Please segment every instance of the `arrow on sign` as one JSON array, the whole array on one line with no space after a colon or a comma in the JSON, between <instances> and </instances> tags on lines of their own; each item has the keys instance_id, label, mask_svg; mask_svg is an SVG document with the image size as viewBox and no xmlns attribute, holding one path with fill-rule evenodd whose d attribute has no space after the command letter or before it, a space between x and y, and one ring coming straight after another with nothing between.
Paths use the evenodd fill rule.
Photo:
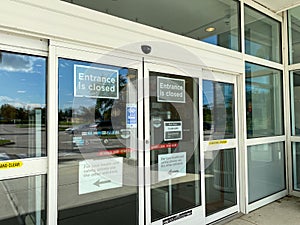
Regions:
<instances>
[{"instance_id":1,"label":"arrow on sign","mask_svg":"<svg viewBox=\"0 0 300 225\"><path fill-rule=\"evenodd\" d=\"M94 185L100 187L101 185L102 184L109 183L112 181L110 180L99 181L101 180L99 178L94 184L93 182Z\"/></svg>"}]
</instances>

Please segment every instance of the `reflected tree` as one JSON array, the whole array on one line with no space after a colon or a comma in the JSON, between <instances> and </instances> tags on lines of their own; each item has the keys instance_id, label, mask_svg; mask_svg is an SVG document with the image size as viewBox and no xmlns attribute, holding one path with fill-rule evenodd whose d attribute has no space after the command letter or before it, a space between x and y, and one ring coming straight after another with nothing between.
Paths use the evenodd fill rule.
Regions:
<instances>
[{"instance_id":1,"label":"reflected tree","mask_svg":"<svg viewBox=\"0 0 300 225\"><path fill-rule=\"evenodd\" d=\"M3 120L8 122L17 118L17 111L15 107L9 104L5 104L1 106L0 110L0 114L3 119Z\"/></svg>"}]
</instances>

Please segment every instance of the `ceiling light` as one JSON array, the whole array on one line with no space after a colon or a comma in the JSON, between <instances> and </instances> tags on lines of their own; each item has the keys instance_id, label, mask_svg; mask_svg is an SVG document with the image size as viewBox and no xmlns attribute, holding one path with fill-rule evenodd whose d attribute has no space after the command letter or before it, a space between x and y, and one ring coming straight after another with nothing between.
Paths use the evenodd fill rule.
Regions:
<instances>
[{"instance_id":1,"label":"ceiling light","mask_svg":"<svg viewBox=\"0 0 300 225\"><path fill-rule=\"evenodd\" d=\"M215 31L216 28L214 27L209 27L204 30L207 32L211 32Z\"/></svg>"}]
</instances>

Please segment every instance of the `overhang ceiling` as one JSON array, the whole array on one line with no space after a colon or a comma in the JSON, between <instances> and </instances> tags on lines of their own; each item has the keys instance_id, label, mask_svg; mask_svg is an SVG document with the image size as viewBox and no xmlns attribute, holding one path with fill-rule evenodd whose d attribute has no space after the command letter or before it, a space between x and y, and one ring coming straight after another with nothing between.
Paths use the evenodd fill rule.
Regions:
<instances>
[{"instance_id":1,"label":"overhang ceiling","mask_svg":"<svg viewBox=\"0 0 300 225\"><path fill-rule=\"evenodd\" d=\"M254 1L277 13L293 7L299 5L300 5L300 0L252 0Z\"/></svg>"}]
</instances>

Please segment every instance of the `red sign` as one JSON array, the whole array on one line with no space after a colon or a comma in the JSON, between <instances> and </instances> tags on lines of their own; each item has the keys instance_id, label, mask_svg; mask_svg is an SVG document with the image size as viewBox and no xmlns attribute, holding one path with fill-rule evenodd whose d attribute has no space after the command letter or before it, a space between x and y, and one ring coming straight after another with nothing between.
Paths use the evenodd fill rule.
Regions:
<instances>
[{"instance_id":1,"label":"red sign","mask_svg":"<svg viewBox=\"0 0 300 225\"><path fill-rule=\"evenodd\" d=\"M119 149L106 150L100 151L98 153L99 156L104 156L118 154L124 154L128 152L132 152L137 150L136 149L130 148L121 148ZM158 150L168 148L176 148L178 147L178 143L176 142L172 142L174 143L167 143L163 144L153 145L150 147L150 150Z\"/></svg>"}]
</instances>

